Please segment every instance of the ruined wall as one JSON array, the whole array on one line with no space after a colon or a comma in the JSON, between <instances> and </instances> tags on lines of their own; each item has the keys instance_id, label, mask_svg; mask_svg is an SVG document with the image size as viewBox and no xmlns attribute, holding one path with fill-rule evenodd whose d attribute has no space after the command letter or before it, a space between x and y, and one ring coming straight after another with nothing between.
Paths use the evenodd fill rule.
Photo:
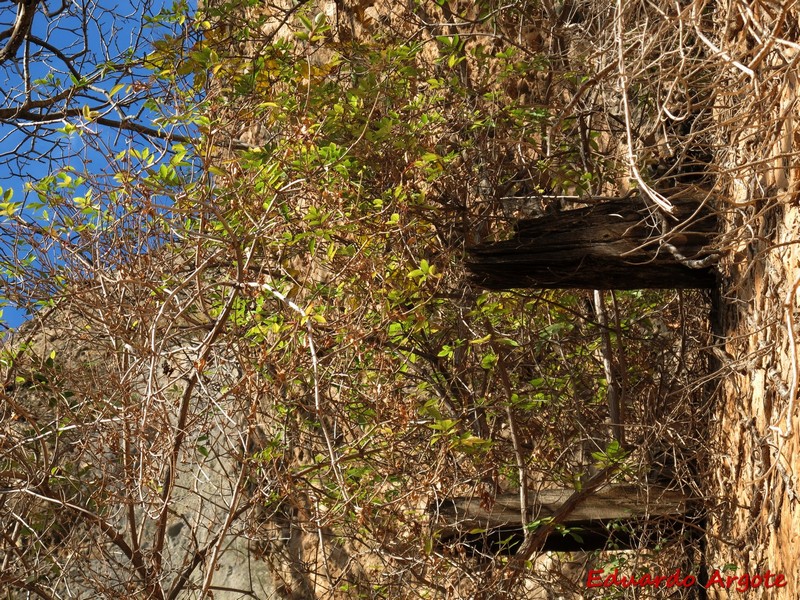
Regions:
<instances>
[{"instance_id":1,"label":"ruined wall","mask_svg":"<svg viewBox=\"0 0 800 600\"><path fill-rule=\"evenodd\" d=\"M717 435L719 468L703 472L715 531L739 545L713 545L711 564L735 563L745 570L770 560L788 571L791 554L772 556L764 548L791 548L792 472L777 456L792 457L791 444L775 437L796 384L792 340L782 334L783 298L794 291L793 177L785 150L794 102L791 73L764 86L696 35L711 23L710 7L627 3L622 18L603 2L489 4L437 3L284 2L210 18L209 42L232 53L208 89L214 126L206 129L217 186L197 202L201 215L185 249L143 258L132 272L110 269L71 290L73 302L62 305L67 325L38 333L33 364L4 365L12 383L18 373L44 395L33 416L12 416L14 443L38 439L36 428L68 418L87 432L84 441L68 438L53 461L54 432L27 455L35 466L22 480L57 505L82 556L51 554L39 573L44 586L74 585L102 594L158 597L157 588L186 583L178 597L196 597L204 587L216 597L337 598L368 596L476 597L489 589L497 570L490 556L468 556L459 548L438 549L425 509L443 494L474 495L489 504L499 492L515 492L515 472L454 455L432 441L436 431L420 410L439 391L420 391L398 370L411 364L386 335L391 320L415 316L413 302L399 303L375 327L343 325L344 336L311 307L311 298L337 302L343 316L357 315L372 298L363 297L395 247L406 252L399 279L406 283L422 256L448 275L429 295L449 303L434 315L461 340L491 338L482 319L469 317L478 292L466 290L456 249L504 233L520 214L541 216L598 195L619 195L630 186L653 189L645 201L652 207L669 199L656 194L688 177L712 204L733 189L751 191L722 211L731 223L722 306L726 321L728 403ZM259 244L255 238L277 235L278 222L258 219L271 191L251 193L262 180L247 167L247 157L218 149L281 151L275 137L312 147L314 132L296 111L288 117L263 105L284 91L302 101L312 82L355 86L369 76L384 82L392 64L358 62L395 40L421 44L407 92L443 86L434 108L446 125L434 120L413 135L375 149L365 126L348 139L348 148L387 178L364 188L367 202L392 200L386 190L400 189L442 219L425 219L401 205L396 217L415 224L382 240L386 251L371 263L357 253L329 258L292 244ZM636 359L661 370L632 382L630 422L637 441L700 446L695 413L685 409L698 395L699 358L686 359L685 345L705 345L701 297L682 297L648 308L650 314L629 323L642 349ZM562 375L576 395L544 425L528 407L516 411L527 455L577 474L595 466L592 453L603 449L608 427L594 374L586 375L597 349L564 360L582 367ZM463 347L455 350L453 375L439 419L467 422L466 445L490 436L508 464L516 441L504 412L490 428L475 401L511 402L478 359L469 372ZM120 507L97 517L66 506L53 489L69 464L89 468L87 479ZM522 578L515 597L585 596L578 568L565 580L556 557L544 557ZM304 32L301 16L329 27L316 42L290 50L306 70L286 81L259 63L277 41ZM528 352L519 362L519 384L536 380L544 362L562 350L539 335L531 313L543 304L534 298L515 322ZM380 456L375 506L339 498L327 487L344 464L355 482L369 452ZM311 182L281 181L279 192L298 223L320 197L337 206L320 168ZM363 449L350 389L364 383L370 410L387 414L383 447ZM736 2L715 31L732 56L742 32L760 23ZM768 56L793 47L758 35L741 55L766 68ZM226 216L229 207L253 220L226 224L248 243L240 245L201 225ZM258 66L266 74L233 104L225 85ZM53 348L65 369L43 388L34 380ZM80 383L54 412L47 399L68 374ZM784 348L782 356L752 372L738 362L761 356L762 348ZM361 110L376 121L401 107L384 97ZM594 342L589 324L580 322L562 335L585 347ZM363 352L377 357L369 367L395 385L372 386L373 374L355 370ZM710 151L719 162L719 184L694 170ZM364 244L386 230L391 214L356 234ZM345 279L351 277L346 299L313 295ZM435 368L447 339L432 331L428 353ZM766 498L785 485L781 525ZM768 520L761 545L748 537L755 515ZM448 161L438 182L419 166L427 156L433 169ZM780 202L784 227L768 245ZM525 59L524 66L495 58L512 50ZM768 268L760 259L770 252L788 261ZM310 338L303 335L310 316L322 317ZM503 66L481 69L481 51ZM293 332L289 342L264 323ZM92 452L99 439L114 457ZM279 278L288 283L280 290L268 287ZM47 566L69 565L55 576ZM777 121L754 119L763 110ZM55 539L65 533L46 522ZM724 491L736 482L736 500ZM317 378L318 365L334 365ZM403 490L391 478L401 471ZM310 224L296 231L316 235Z\"/></svg>"},{"instance_id":2,"label":"ruined wall","mask_svg":"<svg viewBox=\"0 0 800 600\"><path fill-rule=\"evenodd\" d=\"M721 376L715 402L715 460L707 478L712 525L708 559L714 565L734 564L737 574L785 573L786 588L748 592L758 598L795 598L800 592L795 558L798 551L798 463L797 383L797 294L800 277L800 214L797 207L800 181L796 160L800 138L797 129L797 9L789 4L767 3L746 6L742 1L720 1L716 24L719 55L727 57L726 77L717 97L717 109L720 185L725 197L727 253L722 263L718 330L725 351L719 355ZM714 590L712 597L726 598L726 591Z\"/></svg>"}]
</instances>

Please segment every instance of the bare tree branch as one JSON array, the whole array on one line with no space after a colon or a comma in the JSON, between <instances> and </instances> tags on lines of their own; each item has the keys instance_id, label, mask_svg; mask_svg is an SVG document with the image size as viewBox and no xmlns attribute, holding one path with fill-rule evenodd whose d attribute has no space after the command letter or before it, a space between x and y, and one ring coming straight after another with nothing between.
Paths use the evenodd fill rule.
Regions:
<instances>
[{"instance_id":1,"label":"bare tree branch","mask_svg":"<svg viewBox=\"0 0 800 600\"><path fill-rule=\"evenodd\" d=\"M31 28L39 0L18 0L17 16L13 25L6 30L0 33L0 41L8 39L4 47L0 49L0 64L14 58L17 52L22 45Z\"/></svg>"}]
</instances>

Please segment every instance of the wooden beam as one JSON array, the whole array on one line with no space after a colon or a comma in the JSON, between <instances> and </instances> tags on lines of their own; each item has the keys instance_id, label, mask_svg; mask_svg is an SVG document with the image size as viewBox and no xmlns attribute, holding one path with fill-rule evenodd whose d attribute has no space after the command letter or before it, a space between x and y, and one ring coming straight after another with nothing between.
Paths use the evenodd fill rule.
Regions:
<instances>
[{"instance_id":1,"label":"wooden beam","mask_svg":"<svg viewBox=\"0 0 800 600\"><path fill-rule=\"evenodd\" d=\"M481 244L469 249L466 264L473 280L482 287L490 289L537 288L562 289L630 289L703 288L714 287L716 280L714 270L704 259L712 255L712 236L716 229L716 219L710 211L689 200L674 200L676 221L645 205L642 200L633 197L598 203L591 206L518 222L515 236L508 240Z\"/></svg>"},{"instance_id":2,"label":"wooden beam","mask_svg":"<svg viewBox=\"0 0 800 600\"><path fill-rule=\"evenodd\" d=\"M679 491L659 487L622 484L606 486L583 499L562 521L559 528L548 535L542 550L574 551L581 550L599 550L613 546L620 549L639 547L656 527L679 525L690 513L691 498ZM513 554L524 538L524 530L520 520L520 505L519 494L501 494L488 507L481 498L461 497L447 499L431 507L438 539L442 543L459 543L486 551ZM528 492L532 503L527 513L534 522L552 517L574 493L574 489L561 488Z\"/></svg>"}]
</instances>

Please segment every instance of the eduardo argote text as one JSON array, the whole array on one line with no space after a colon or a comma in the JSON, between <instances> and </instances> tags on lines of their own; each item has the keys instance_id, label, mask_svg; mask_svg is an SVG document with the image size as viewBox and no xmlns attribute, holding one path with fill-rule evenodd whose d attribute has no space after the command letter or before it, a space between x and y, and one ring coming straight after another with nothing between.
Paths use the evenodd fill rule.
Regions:
<instances>
[{"instance_id":1,"label":"eduardo argote text","mask_svg":"<svg viewBox=\"0 0 800 600\"><path fill-rule=\"evenodd\" d=\"M619 568L607 573L602 569L591 569L588 574L586 584L587 588L616 587L626 588L633 587L644 587L687 588L698 584L697 577L691 574L683 575L679 569L668 575L655 575L647 573L639 576L620 574ZM782 573L773 573L768 570L762 574L746 574L738 575L721 573L719 569L715 569L709 576L707 582L699 584L707 589L713 587L744 592L755 589L783 588L787 585L785 577Z\"/></svg>"}]
</instances>

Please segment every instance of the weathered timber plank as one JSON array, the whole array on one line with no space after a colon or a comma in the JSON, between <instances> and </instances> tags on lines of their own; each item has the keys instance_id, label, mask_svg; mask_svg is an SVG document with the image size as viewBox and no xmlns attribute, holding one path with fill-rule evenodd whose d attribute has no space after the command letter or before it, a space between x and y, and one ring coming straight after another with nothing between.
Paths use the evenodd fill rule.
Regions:
<instances>
[{"instance_id":1,"label":"weathered timber plank","mask_svg":"<svg viewBox=\"0 0 800 600\"><path fill-rule=\"evenodd\" d=\"M624 519L648 515L658 516L677 515L686 513L686 503L691 499L679 491L652 486L624 485L607 486L587 498L571 513L566 522L576 521ZM503 494L498 496L490 507L485 507L481 498L465 497L447 499L438 507L438 516L456 526L494 528L520 524L520 499L518 494ZM576 490L568 488L562 488L529 492L534 501L528 512L534 520L551 516Z\"/></svg>"},{"instance_id":2,"label":"weathered timber plank","mask_svg":"<svg viewBox=\"0 0 800 600\"><path fill-rule=\"evenodd\" d=\"M469 249L466 265L476 283L488 289L544 288L623 289L667 288L705 288L715 285L715 275L712 267L692 268L690 261L697 261L708 255L716 222L712 214L704 209L698 211L697 203L684 200L675 203L677 220L672 222L634 198L596 204L592 206L518 222L516 235L508 240L481 244ZM664 223L668 223L668 230L664 232Z\"/></svg>"},{"instance_id":3,"label":"weathered timber plank","mask_svg":"<svg viewBox=\"0 0 800 600\"><path fill-rule=\"evenodd\" d=\"M582 501L563 521L562 526L579 534L580 539L555 531L549 535L542 549L562 551L599 550L611 545L620 548L634 548L646 542L651 529L658 523L660 527L673 522L675 530L690 512L691 498L676 490L667 490L658 486L612 485L597 491ZM512 552L522 541L524 533L520 518L520 500L518 494L503 494L488 507L479 498L463 497L447 499L431 507L438 538L443 543L459 542L472 547L492 547L503 552ZM574 489L549 489L530 493L534 504L527 510L532 520L544 519L553 515L573 493ZM623 525L622 529L611 525Z\"/></svg>"}]
</instances>

